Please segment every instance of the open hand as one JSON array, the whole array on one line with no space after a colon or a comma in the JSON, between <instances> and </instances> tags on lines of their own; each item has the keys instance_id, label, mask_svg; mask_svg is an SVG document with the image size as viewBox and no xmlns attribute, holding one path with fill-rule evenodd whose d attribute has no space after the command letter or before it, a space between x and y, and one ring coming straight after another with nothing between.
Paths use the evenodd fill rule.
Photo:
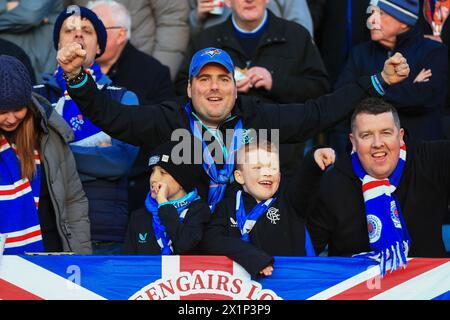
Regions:
<instances>
[{"instance_id":1,"label":"open hand","mask_svg":"<svg viewBox=\"0 0 450 320\"><path fill-rule=\"evenodd\" d=\"M270 265L268 266L267 266L259 272L262 275L267 276L271 276L273 271L273 267L274 266Z\"/></svg>"}]
</instances>

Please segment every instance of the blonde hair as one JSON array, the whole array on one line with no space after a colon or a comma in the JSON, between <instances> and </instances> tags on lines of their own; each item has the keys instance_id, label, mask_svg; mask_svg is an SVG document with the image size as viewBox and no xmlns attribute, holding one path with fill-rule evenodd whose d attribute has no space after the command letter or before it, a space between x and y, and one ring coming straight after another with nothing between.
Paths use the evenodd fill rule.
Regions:
<instances>
[{"instance_id":1,"label":"blonde hair","mask_svg":"<svg viewBox=\"0 0 450 320\"><path fill-rule=\"evenodd\" d=\"M261 151L265 151L269 153L272 153L279 154L279 150L277 146L273 143L267 140L261 140L256 141L258 142L253 142L248 144L244 144L236 153L236 170L240 170L242 169L242 165L246 163L248 159L249 160L247 156L250 151L256 150Z\"/></svg>"}]
</instances>

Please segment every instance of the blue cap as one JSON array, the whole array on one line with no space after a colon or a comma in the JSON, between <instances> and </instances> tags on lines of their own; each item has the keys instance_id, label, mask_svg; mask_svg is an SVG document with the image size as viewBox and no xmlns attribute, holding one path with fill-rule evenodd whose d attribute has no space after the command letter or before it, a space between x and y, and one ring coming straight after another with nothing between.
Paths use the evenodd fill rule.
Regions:
<instances>
[{"instance_id":1,"label":"blue cap","mask_svg":"<svg viewBox=\"0 0 450 320\"><path fill-rule=\"evenodd\" d=\"M234 75L234 64L230 56L224 50L212 47L202 49L196 52L192 58L189 70L189 78L196 77L199 73L202 68L207 64L212 63L216 63L222 65L230 73Z\"/></svg>"},{"instance_id":2,"label":"blue cap","mask_svg":"<svg viewBox=\"0 0 450 320\"><path fill-rule=\"evenodd\" d=\"M106 48L107 38L107 34L106 29L103 23L94 12L89 9L85 7L79 6L80 14L81 18L85 18L89 20L93 25L97 35L97 41L100 49L100 53L96 55L96 58L100 57L104 52ZM69 10L66 9L61 12L57 18L54 26L53 35L54 46L57 51L58 49L59 39L60 35L60 31L65 20L77 12L69 9L73 9L73 6L68 8Z\"/></svg>"}]
</instances>

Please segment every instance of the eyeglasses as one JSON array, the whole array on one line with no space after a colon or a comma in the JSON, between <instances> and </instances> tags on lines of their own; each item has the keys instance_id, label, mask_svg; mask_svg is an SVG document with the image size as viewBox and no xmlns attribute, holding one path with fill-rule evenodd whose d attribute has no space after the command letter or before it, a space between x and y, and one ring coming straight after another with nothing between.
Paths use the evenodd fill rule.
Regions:
<instances>
[{"instance_id":1,"label":"eyeglasses","mask_svg":"<svg viewBox=\"0 0 450 320\"><path fill-rule=\"evenodd\" d=\"M125 30L125 27L119 26L111 26L109 27L105 27L106 30L113 29L120 29L124 28Z\"/></svg>"}]
</instances>

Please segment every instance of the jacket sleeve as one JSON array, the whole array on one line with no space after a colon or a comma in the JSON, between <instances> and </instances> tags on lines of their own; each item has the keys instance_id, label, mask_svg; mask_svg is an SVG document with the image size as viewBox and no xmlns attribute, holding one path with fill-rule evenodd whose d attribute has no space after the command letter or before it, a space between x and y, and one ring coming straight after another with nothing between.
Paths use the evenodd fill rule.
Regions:
<instances>
[{"instance_id":1,"label":"jacket sleeve","mask_svg":"<svg viewBox=\"0 0 450 320\"><path fill-rule=\"evenodd\" d=\"M285 0L282 6L282 18L287 19L285 20L293 21L301 25L306 28L312 37L314 36L313 29L313 22L308 5L307 0ZM277 3L284 1L276 0L272 0Z\"/></svg>"},{"instance_id":2,"label":"jacket sleeve","mask_svg":"<svg viewBox=\"0 0 450 320\"><path fill-rule=\"evenodd\" d=\"M174 78L184 55L189 39L189 27L188 23L189 7L188 3L185 1L177 1L158 0L149 2L152 7L156 28L156 34L155 47L153 53L153 57L169 67L173 79Z\"/></svg>"},{"instance_id":3,"label":"jacket sleeve","mask_svg":"<svg viewBox=\"0 0 450 320\"><path fill-rule=\"evenodd\" d=\"M205 234L202 240L202 247L208 254L215 255L223 255L228 257L241 265L253 278L257 278L262 269L274 263L274 258L262 250L249 243L237 238L231 236L227 234L227 221L226 206L222 203L218 205L210 223L206 229Z\"/></svg>"},{"instance_id":4,"label":"jacket sleeve","mask_svg":"<svg viewBox=\"0 0 450 320\"><path fill-rule=\"evenodd\" d=\"M315 251L318 255L323 251L330 240L335 226L335 220L332 214L334 209L329 207L333 204L331 204L328 198L328 193L326 189L327 182L323 181L321 185L318 197L312 206L307 219L307 228L310 234L311 239Z\"/></svg>"},{"instance_id":5,"label":"jacket sleeve","mask_svg":"<svg viewBox=\"0 0 450 320\"><path fill-rule=\"evenodd\" d=\"M444 46L439 46L430 52L420 63L421 65L416 74L412 74L404 81L386 91L385 99L394 104L399 111L405 114L421 114L429 112L428 108L437 105L429 102L442 96L442 107L444 104L447 91L448 71L448 53ZM427 82L413 83L415 78L422 68L432 70L432 75Z\"/></svg>"},{"instance_id":6,"label":"jacket sleeve","mask_svg":"<svg viewBox=\"0 0 450 320\"><path fill-rule=\"evenodd\" d=\"M0 3L0 31L6 31L14 33L24 32L30 29L38 26L42 23L43 19L47 17L54 4L54 0L42 0L38 1L32 0L21 0L16 8L10 11L6 11L6 1L1 0Z\"/></svg>"},{"instance_id":7,"label":"jacket sleeve","mask_svg":"<svg viewBox=\"0 0 450 320\"><path fill-rule=\"evenodd\" d=\"M291 178L290 184L286 191L286 196L289 202L295 210L298 215L303 218L307 215L308 209L319 188L320 179L322 176L323 172L314 160L314 152L322 146L317 146L310 150L296 170L294 177Z\"/></svg>"},{"instance_id":8,"label":"jacket sleeve","mask_svg":"<svg viewBox=\"0 0 450 320\"><path fill-rule=\"evenodd\" d=\"M90 223L88 212L88 200L83 190L76 166L74 158L68 146L64 146L65 171L66 169L65 176L66 191L65 198L65 207L72 237L76 237L76 242L70 241L74 251L78 254L92 254Z\"/></svg>"},{"instance_id":9,"label":"jacket sleeve","mask_svg":"<svg viewBox=\"0 0 450 320\"><path fill-rule=\"evenodd\" d=\"M281 73L276 70L271 70L273 81L272 89L267 93L271 96L272 100L279 101L283 103L295 101L303 102L309 99L317 97L329 91L328 77L320 54L317 48L307 30L302 27L298 26L299 41L304 45L297 46L301 51L291 53L299 56L298 60L302 62L298 64L296 69L286 73L284 72ZM289 101L285 100L289 96Z\"/></svg>"},{"instance_id":10,"label":"jacket sleeve","mask_svg":"<svg viewBox=\"0 0 450 320\"><path fill-rule=\"evenodd\" d=\"M266 128L271 129L279 129L279 143L295 143L302 142L324 130L332 127L339 121L350 115L356 105L364 98L368 96L379 96L372 84L369 76L363 76L356 81L330 94L322 96L316 99L307 101L303 104L268 105L262 105L260 112L261 116L265 117L267 124Z\"/></svg>"},{"instance_id":11,"label":"jacket sleeve","mask_svg":"<svg viewBox=\"0 0 450 320\"><path fill-rule=\"evenodd\" d=\"M161 104L149 106L126 106L114 101L108 99L104 93L98 90L92 78L88 75L88 80L84 85L79 88L68 88L69 93L83 114L93 123L112 137L125 142L136 145L142 145L146 144L149 147L155 147L168 138L175 128L184 128L184 123L180 116L180 110L178 105L161 105Z\"/></svg>"},{"instance_id":12,"label":"jacket sleeve","mask_svg":"<svg viewBox=\"0 0 450 320\"><path fill-rule=\"evenodd\" d=\"M174 254L183 254L192 250L199 244L203 236L203 232L210 219L211 214L208 206L204 203L193 203L189 209L183 222L181 222L176 208L170 204L162 205L158 210L158 214L172 241L174 250Z\"/></svg>"}]
</instances>

